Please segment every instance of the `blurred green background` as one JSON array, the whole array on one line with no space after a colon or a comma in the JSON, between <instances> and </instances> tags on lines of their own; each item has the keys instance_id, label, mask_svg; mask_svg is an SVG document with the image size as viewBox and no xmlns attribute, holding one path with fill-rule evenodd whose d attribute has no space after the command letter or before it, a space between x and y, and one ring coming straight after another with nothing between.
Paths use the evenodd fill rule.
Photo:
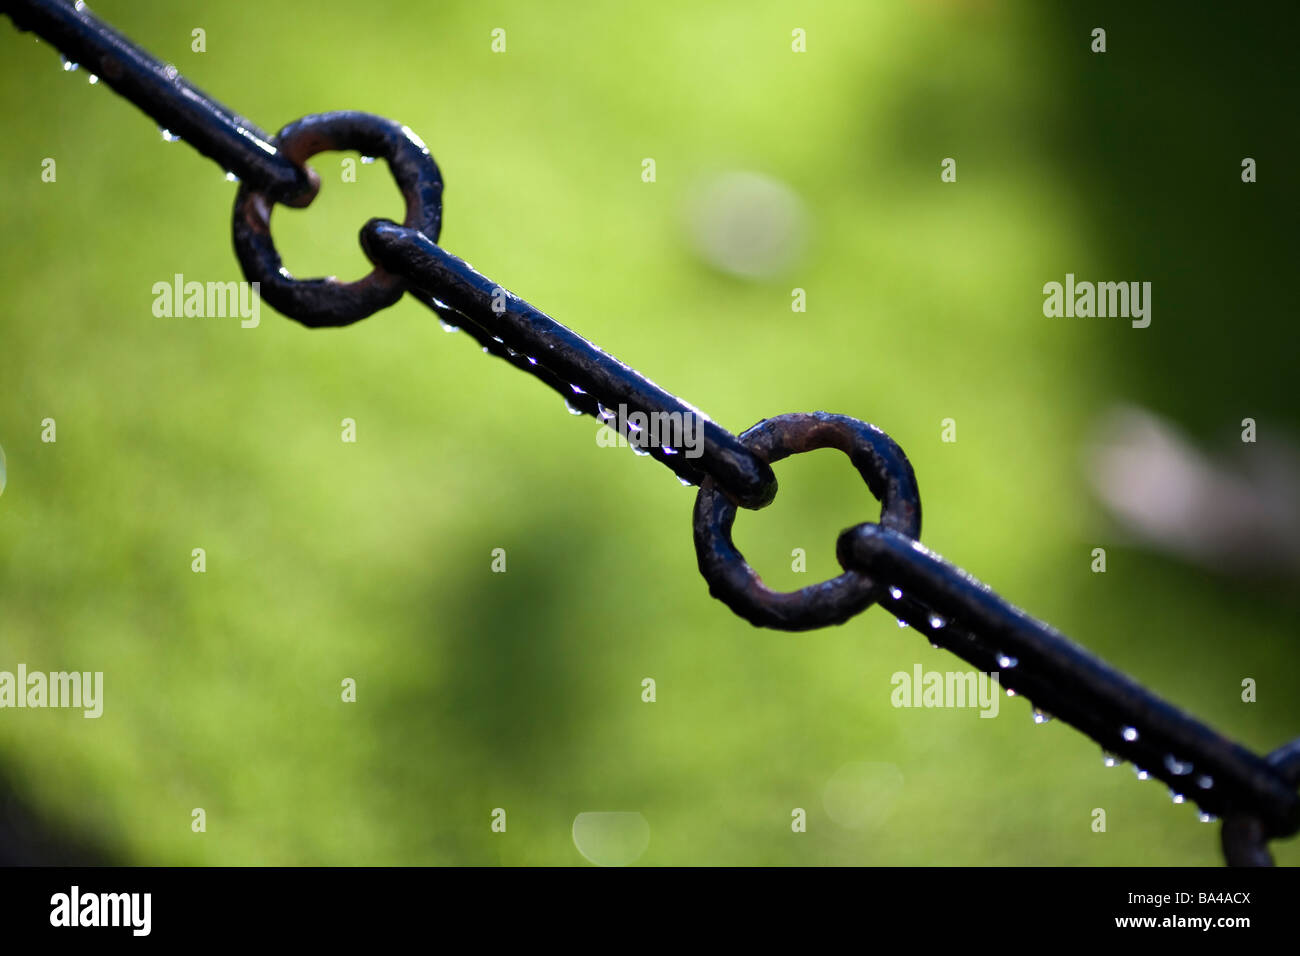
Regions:
<instances>
[{"instance_id":1,"label":"blurred green background","mask_svg":"<svg viewBox=\"0 0 1300 956\"><path fill-rule=\"evenodd\" d=\"M1128 768L1104 769L1095 744L1059 722L1035 727L1024 700L1006 700L995 721L968 710L900 710L889 704L894 671L968 669L875 609L841 627L799 636L753 629L711 598L694 565L689 491L652 460L595 446L592 420L571 418L551 391L450 334L412 300L344 331L308 331L266 309L256 331L223 319L156 319L151 286L178 273L199 281L240 279L228 233L234 186L185 144L164 145L152 121L6 21L0 25L4 258L0 268L0 438L9 466L0 508L0 668L103 670L107 703L98 721L60 710L0 712L0 767L11 808L71 857L141 864L582 864L570 827L581 811L639 811L650 827L642 864L1217 864L1217 830ZM406 122L428 143L447 180L442 244L735 431L780 412L827 409L878 423L907 450L922 488L925 542L1177 704L1261 752L1300 734L1300 623L1292 584L1223 578L1124 544L1089 491L1080 460L1089 429L1116 400L1150 407L1204 441L1234 442L1246 414L1271 435L1300 432L1295 395L1296 127L1292 26L1259 12L988 2L830 3L192 2L98 0L98 14L268 131L309 112L361 108ZM737 521L736 541L772 585L793 588L836 573L835 534L879 510L843 456L827 450L780 463L777 502ZM692 190L712 172L752 169L788 184L807 210L809 243L802 259L758 282L730 277L700 260L683 225ZM370 215L402 216L384 163L342 185L337 154L315 159L326 185L310 210L276 212L276 242L295 274L362 274L356 231ZM1041 286L1065 275L1153 281L1153 325L1140 332L1121 320L1043 318ZM825 809L828 782L855 762L892 764L901 780L859 827L842 827ZM1241 157L1258 159L1260 182L1240 183ZM1090 573L1091 548L1108 548L1108 573ZM1108 29L1108 53L1089 52L1092 27ZM1279 862L1300 863L1296 841L1275 845ZM1259 680L1258 703L1239 700L1245 676ZM58 183L40 182L42 158L57 159ZM507 549L508 573L490 572L492 548ZM791 288L807 289L807 313L791 313ZM44 417L57 419L58 443L40 443ZM342 418L357 420L357 444L340 442ZM194 547L207 549L207 574L190 573ZM959 181L940 183L940 160L952 156ZM1092 808L1108 810L1108 832L1091 832ZM190 52L192 28L207 30L207 53ZM489 831L494 807L507 809L507 833ZM790 832L794 807L807 809L808 832ZM792 28L807 30L807 53L791 53ZM790 571L794 547L807 549L807 574ZM343 678L357 680L357 703L339 701ZM207 833L190 832L193 807L206 809ZM657 182L641 182L642 158L656 159ZM939 441L946 417L957 420L958 442ZM657 680L657 702L641 702L644 677ZM508 33L504 55L489 49L495 27Z\"/></svg>"}]
</instances>

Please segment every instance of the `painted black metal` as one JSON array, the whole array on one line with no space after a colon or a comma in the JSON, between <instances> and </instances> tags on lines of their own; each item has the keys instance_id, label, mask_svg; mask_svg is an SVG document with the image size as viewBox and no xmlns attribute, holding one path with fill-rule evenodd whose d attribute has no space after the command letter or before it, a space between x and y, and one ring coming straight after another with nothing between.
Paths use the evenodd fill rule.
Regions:
<instances>
[{"instance_id":1,"label":"painted black metal","mask_svg":"<svg viewBox=\"0 0 1300 956\"><path fill-rule=\"evenodd\" d=\"M759 508L771 502L776 493L776 479L769 465L748 450L740 440L694 408L486 277L418 231L375 218L362 229L361 244L372 261L407 280L411 288L424 292L423 302L445 315L451 312L499 340L502 345L522 355L529 371L534 368L528 358L561 382L576 386L594 401L580 406L584 411L598 402L609 410L624 405L630 412L697 417L702 423L703 455L691 460L682 453L667 456L662 449L646 449L689 480L708 473L744 507Z\"/></svg>"},{"instance_id":2,"label":"painted black metal","mask_svg":"<svg viewBox=\"0 0 1300 956\"><path fill-rule=\"evenodd\" d=\"M693 525L698 564L712 594L754 625L792 631L803 631L842 623L865 609L877 598L877 579L852 567L836 578L790 592L777 592L768 588L733 543L732 532L737 506L708 479L702 485L696 499ZM882 506L881 522L910 538L919 537L921 520L919 493L910 463L895 442L875 426L844 416L818 412L809 414L789 414L762 421L740 435L740 441L763 460L771 464L795 454L822 448L836 448L846 453Z\"/></svg>"},{"instance_id":3,"label":"painted black metal","mask_svg":"<svg viewBox=\"0 0 1300 956\"><path fill-rule=\"evenodd\" d=\"M284 267L271 236L270 219L274 201L268 193L244 182L236 197L232 225L234 248L247 279L258 283L261 296L280 312L310 327L335 327L351 324L395 303L405 292L405 282L378 265L363 279L344 283L333 277L296 280ZM303 164L312 156L326 150L355 150L367 157L382 157L387 161L406 204L405 225L435 240L440 235L442 183L441 173L424 143L407 126L364 112L342 111L308 116L287 125L273 140L277 149L294 163Z\"/></svg>"},{"instance_id":4,"label":"painted black metal","mask_svg":"<svg viewBox=\"0 0 1300 956\"><path fill-rule=\"evenodd\" d=\"M1003 685L1030 699L1038 708L1086 733L1109 752L1128 760L1206 811L1226 819L1245 812L1260 817L1269 836L1288 836L1300 829L1300 795L1274 764L1236 744L1169 704L1050 627L1017 608L969 574L925 548L910 535L868 522L842 532L836 547L840 563L901 591L901 598L885 593L881 605L917 630L983 670L998 674Z\"/></svg>"},{"instance_id":5,"label":"painted black metal","mask_svg":"<svg viewBox=\"0 0 1300 956\"><path fill-rule=\"evenodd\" d=\"M20 29L32 31L58 49L69 61L79 64L155 120L160 127L181 138L217 164L281 202L298 208L309 204L319 188L319 181L311 170L291 161L272 145L267 134L250 121L228 109L185 80L174 66L161 62L93 15L84 3L61 0L0 0L0 12L7 14Z\"/></svg>"},{"instance_id":6,"label":"painted black metal","mask_svg":"<svg viewBox=\"0 0 1300 956\"><path fill-rule=\"evenodd\" d=\"M1300 830L1300 739L1261 758L1171 706L919 544L920 502L911 466L892 438L870 424L825 413L785 415L762 422L738 437L435 245L441 222L442 177L423 143L406 127L365 113L312 115L289 125L274 139L215 101L91 14L83 3L64 0L0 0L0 9L21 29L33 31L242 181L233 222L236 251L249 279L260 283L269 303L312 327L349 324L397 300L404 291L469 334L485 349L545 382L578 411L602 418L620 404L632 412L695 415L703 421L703 456L694 459L654 445L645 449L689 483L700 485L695 512L695 539L700 569L714 594L754 625L797 631L842 622L874 602L983 671L999 674L1002 683L1222 818L1222 849L1230 865L1271 865L1267 841ZM730 539L737 506L760 508L771 502L778 488L770 463L821 446L844 450L882 504L881 522L861 524L842 533L836 547L844 575L790 594L769 591ZM361 281L295 280L284 271L269 234L273 203L307 206L320 186L305 159L324 149L350 149L387 158L408 203L405 226L373 219L363 228L360 242L377 269Z\"/></svg>"}]
</instances>

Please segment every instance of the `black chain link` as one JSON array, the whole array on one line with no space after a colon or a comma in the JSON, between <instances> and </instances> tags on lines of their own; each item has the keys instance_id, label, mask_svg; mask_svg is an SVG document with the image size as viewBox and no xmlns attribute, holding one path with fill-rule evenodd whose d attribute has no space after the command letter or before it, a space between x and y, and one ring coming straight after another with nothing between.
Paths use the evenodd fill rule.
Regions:
<instances>
[{"instance_id":1,"label":"black chain link","mask_svg":"<svg viewBox=\"0 0 1300 956\"><path fill-rule=\"evenodd\" d=\"M915 477L903 452L884 432L859 420L824 413L785 415L761 422L738 437L439 247L442 178L427 148L408 128L374 115L352 112L320 114L297 120L273 138L190 85L172 65L163 64L94 17L83 3L64 0L0 0L0 8L20 29L33 31L242 181L234 211L234 244L244 272L276 309L310 327L347 325L394 303L405 292L474 337L484 349L538 378L563 396L573 409L620 428L630 443L670 467L686 483L700 486L693 519L699 567L713 594L754 625L796 631L842 623L874 603L976 667L999 675L1003 687L1032 701L1041 719L1060 718L1210 814L1221 816L1224 856L1230 865L1271 865L1267 841L1300 831L1300 739L1262 758L1168 704L920 544L920 502ZM822 447L835 447L846 453L882 506L881 520L844 530L836 544L843 575L789 594L769 591L730 539L737 507L760 508L773 501L778 486L770 465L790 455ZM404 225L373 218L361 231L361 244L376 269L359 282L295 279L284 270L269 233L273 204L310 205L320 180L304 161L319 151L346 149L387 159L408 206ZM641 434L627 421L632 412L699 420L703 447L697 458Z\"/></svg>"}]
</instances>

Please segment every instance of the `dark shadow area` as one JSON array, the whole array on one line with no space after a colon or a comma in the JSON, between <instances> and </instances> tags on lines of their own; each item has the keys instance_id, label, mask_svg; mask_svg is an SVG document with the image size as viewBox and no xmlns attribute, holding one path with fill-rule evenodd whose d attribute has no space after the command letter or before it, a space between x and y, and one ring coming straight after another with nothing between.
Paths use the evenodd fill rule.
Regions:
<instances>
[{"instance_id":1,"label":"dark shadow area","mask_svg":"<svg viewBox=\"0 0 1300 956\"><path fill-rule=\"evenodd\" d=\"M110 865L114 863L102 849L83 837L74 834L63 821L57 826L49 824L36 809L26 803L4 775L0 772L0 866L95 866Z\"/></svg>"},{"instance_id":2,"label":"dark shadow area","mask_svg":"<svg viewBox=\"0 0 1300 956\"><path fill-rule=\"evenodd\" d=\"M1044 8L1060 26L1042 39L1054 45L1067 112L1056 118L1049 142L1085 202L1088 218L1078 224L1103 262L1100 279L1152 281L1152 326L1100 338L1125 395L1177 421L1193 435L1220 440L1235 439L1243 417L1256 417L1262 433L1300 435L1296 387L1297 349L1295 279L1300 243L1294 212L1300 207L1300 183L1293 165L1300 152L1300 129L1294 119L1300 76L1295 65L1295 33L1300 11L1294 4L1242 7L1212 4L1149 5L1106 2L1083 8L1061 3ZM1107 29L1107 53L1092 54L1086 40L1098 25ZM1249 156L1257 162L1257 182L1242 182L1242 161Z\"/></svg>"},{"instance_id":3,"label":"dark shadow area","mask_svg":"<svg viewBox=\"0 0 1300 956\"><path fill-rule=\"evenodd\" d=\"M1163 6L1104 2L1086 9L1054 4L1044 10L1060 26L1042 39L1054 45L1064 113L1050 120L1047 149L1073 185L1087 216L1077 223L1099 263L1097 279L1152 282L1152 326L1095 336L1092 345L1103 352L1113 387L1098 396L1098 413L1112 401L1131 402L1168 419L1199 443L1208 456L1248 470L1271 457L1293 457L1300 448L1300 333L1297 329L1295 278L1300 257L1300 181L1293 163L1300 152L1300 128L1294 118L1300 83L1294 41L1300 10L1294 3L1248 8L1210 4ZM1261 616L1285 622L1300 642L1300 604L1293 581L1263 573L1223 578L1186 569L1189 586L1222 592L1224 605L1244 604L1242 626ZM1095 26L1107 29L1107 52L1092 54L1086 40ZM1240 442L1244 418L1257 421L1257 445ZM1256 182L1243 182L1243 159L1255 160Z\"/></svg>"},{"instance_id":4,"label":"dark shadow area","mask_svg":"<svg viewBox=\"0 0 1300 956\"><path fill-rule=\"evenodd\" d=\"M390 694L373 718L374 732L386 743L370 765L377 786L395 793L424 793L422 809L432 820L420 850L430 864L458 858L497 863L486 814L512 794L560 791L573 774L573 757L593 719L588 657L601 626L592 624L581 582L595 580L597 570L591 544L602 532L592 517L573 509L573 503L556 501L503 517L501 542L467 539L454 577L437 579L410 610L410 626L401 643L413 677L404 690ZM506 547L506 573L490 573L489 558L493 546ZM482 831L442 825L444 820L483 818Z\"/></svg>"}]
</instances>

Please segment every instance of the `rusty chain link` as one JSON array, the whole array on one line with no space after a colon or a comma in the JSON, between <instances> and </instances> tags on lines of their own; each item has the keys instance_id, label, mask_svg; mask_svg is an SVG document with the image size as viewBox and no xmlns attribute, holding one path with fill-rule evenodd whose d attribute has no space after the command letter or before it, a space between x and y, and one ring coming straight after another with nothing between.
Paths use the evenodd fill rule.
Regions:
<instances>
[{"instance_id":1,"label":"rusty chain link","mask_svg":"<svg viewBox=\"0 0 1300 956\"><path fill-rule=\"evenodd\" d=\"M37 33L71 61L85 65L122 96L241 180L233 216L234 246L245 275L276 309L308 327L349 325L393 304L406 293L469 334L488 352L535 376L564 397L571 409L619 427L632 445L670 467L684 483L699 486L693 520L698 564L712 594L753 625L797 632L842 623L874 603L973 665L998 676L1008 692L1028 697L1040 718L1059 717L1099 743L1104 751L1169 784L1177 799L1196 802L1205 820L1221 816L1224 857L1230 865L1271 865L1267 841L1300 831L1300 739L1262 758L1178 710L920 544L920 499L912 469L900 447L880 429L855 419L821 412L768 418L738 437L438 246L443 179L427 148L409 128L369 113L339 112L305 116L272 137L190 85L172 65L163 64L95 17L80 0L0 0L0 8L21 29ZM772 502L778 486L770 465L791 455L826 446L844 451L882 505L881 518L843 531L836 545L843 575L789 594L770 591L731 541L737 507L758 509ZM284 269L269 232L271 211L277 202L302 208L312 203L321 183L305 160L325 150L352 150L386 159L407 204L403 225L372 218L359 238L375 269L362 280L296 279ZM691 416L702 424L702 453L696 458L639 433L615 407L647 415Z\"/></svg>"}]
</instances>

